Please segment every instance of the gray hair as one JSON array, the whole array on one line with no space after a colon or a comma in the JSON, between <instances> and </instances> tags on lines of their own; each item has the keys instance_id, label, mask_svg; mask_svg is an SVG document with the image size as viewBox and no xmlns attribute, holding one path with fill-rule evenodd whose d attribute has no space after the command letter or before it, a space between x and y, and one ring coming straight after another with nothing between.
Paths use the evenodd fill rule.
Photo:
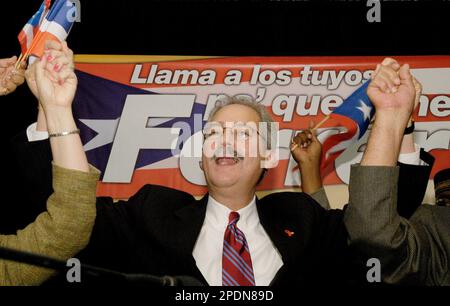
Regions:
<instances>
[{"instance_id":1,"label":"gray hair","mask_svg":"<svg viewBox=\"0 0 450 306\"><path fill-rule=\"evenodd\" d=\"M242 105L246 106L254 110L258 115L260 119L260 122L265 122L266 127L259 130L260 135L267 141L267 147L270 151L275 143L275 147L276 149L278 125L277 124L267 110L265 106L257 102L249 96L245 95L236 95L234 96L226 96L217 100L213 109L212 108L209 115L209 119L213 117L218 111L226 106L235 104Z\"/></svg>"}]
</instances>

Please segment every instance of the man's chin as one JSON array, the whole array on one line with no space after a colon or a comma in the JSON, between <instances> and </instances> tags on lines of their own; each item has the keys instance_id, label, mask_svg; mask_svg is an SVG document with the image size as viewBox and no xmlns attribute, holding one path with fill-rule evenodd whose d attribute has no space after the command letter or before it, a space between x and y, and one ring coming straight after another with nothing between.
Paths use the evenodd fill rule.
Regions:
<instances>
[{"instance_id":1,"label":"man's chin","mask_svg":"<svg viewBox=\"0 0 450 306\"><path fill-rule=\"evenodd\" d=\"M211 179L212 184L218 188L227 188L232 187L232 186L237 184L238 182L239 177L235 175L234 175L231 177L224 175L222 175L218 174L218 175Z\"/></svg>"}]
</instances>

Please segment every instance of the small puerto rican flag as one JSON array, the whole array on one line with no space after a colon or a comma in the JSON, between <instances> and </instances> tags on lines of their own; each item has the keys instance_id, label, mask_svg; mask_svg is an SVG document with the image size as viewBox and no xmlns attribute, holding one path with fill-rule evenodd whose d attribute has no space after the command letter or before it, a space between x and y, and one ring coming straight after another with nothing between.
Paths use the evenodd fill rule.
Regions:
<instances>
[{"instance_id":1,"label":"small puerto rican flag","mask_svg":"<svg viewBox=\"0 0 450 306\"><path fill-rule=\"evenodd\" d=\"M39 9L30 19L25 25L18 35L18 39L21 47L22 54L25 54L30 47L46 14L48 13L51 4L51 0L44 0L41 5Z\"/></svg>"},{"instance_id":2,"label":"small puerto rican flag","mask_svg":"<svg viewBox=\"0 0 450 306\"><path fill-rule=\"evenodd\" d=\"M345 128L344 132L337 134L331 136L324 141L322 148L322 169L327 168L342 152L360 139L366 132L375 113L375 108L371 102L367 94L367 89L370 81L367 81L352 94L338 107L330 114L330 117L337 126L341 126Z\"/></svg>"},{"instance_id":3,"label":"small puerto rican flag","mask_svg":"<svg viewBox=\"0 0 450 306\"><path fill-rule=\"evenodd\" d=\"M77 11L74 9L75 3L69 0L56 0L52 6L49 12L44 19L34 40L31 46L30 54L37 57L41 57L44 53L45 43L48 40L52 40L60 42L65 41L77 17L72 15Z\"/></svg>"}]
</instances>

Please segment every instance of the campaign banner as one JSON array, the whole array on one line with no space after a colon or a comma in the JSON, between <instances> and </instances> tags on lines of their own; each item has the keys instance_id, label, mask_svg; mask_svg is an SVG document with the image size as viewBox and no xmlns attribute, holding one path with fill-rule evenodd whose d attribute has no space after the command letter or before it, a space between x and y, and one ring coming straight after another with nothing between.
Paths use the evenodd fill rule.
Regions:
<instances>
[{"instance_id":1,"label":"campaign banner","mask_svg":"<svg viewBox=\"0 0 450 306\"><path fill-rule=\"evenodd\" d=\"M203 139L202 130L217 99L223 96L248 95L265 106L279 126L278 136L279 162L277 167L269 170L257 189L261 191L276 191L301 187L299 170L290 153L289 146L294 135L309 126L310 122L318 123L340 105L349 96L370 79L371 74L376 66L385 57L231 57L79 55L75 57L79 83L73 107L86 153L90 162L103 172L96 195L123 199L131 196L146 184L161 185L185 191L199 197L207 191L205 179L200 166ZM422 83L423 89L419 104L414 113L415 127L415 142L436 157L436 162L431 175L450 166L450 56L397 56L399 63L409 63L416 79ZM371 127L355 144L345 150L328 169L323 169L323 181L325 185L348 184L350 165L360 161ZM317 131L321 143L332 135L344 132L334 119L329 119Z\"/></svg>"}]
</instances>

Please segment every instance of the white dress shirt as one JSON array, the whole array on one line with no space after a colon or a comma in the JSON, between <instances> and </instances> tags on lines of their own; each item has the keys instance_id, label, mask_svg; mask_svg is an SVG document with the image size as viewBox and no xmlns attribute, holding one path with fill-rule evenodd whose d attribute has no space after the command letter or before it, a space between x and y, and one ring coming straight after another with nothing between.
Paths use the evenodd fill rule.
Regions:
<instances>
[{"instance_id":1,"label":"white dress shirt","mask_svg":"<svg viewBox=\"0 0 450 306\"><path fill-rule=\"evenodd\" d=\"M222 286L222 262L224 235L229 219L229 214L232 210L219 203L209 195L207 206L205 219L193 251L193 256L199 269L210 286ZM259 218L254 197L248 205L237 211L240 216L237 226L244 234L249 247L255 280L257 286L268 286L283 263L280 254L267 234L261 224Z\"/></svg>"},{"instance_id":2,"label":"white dress shirt","mask_svg":"<svg viewBox=\"0 0 450 306\"><path fill-rule=\"evenodd\" d=\"M398 161L404 164L417 165L425 165L426 163L420 159L420 147L416 144L414 142L415 151L410 153L403 153L399 154Z\"/></svg>"},{"instance_id":3,"label":"white dress shirt","mask_svg":"<svg viewBox=\"0 0 450 306\"><path fill-rule=\"evenodd\" d=\"M26 131L27 137L30 142L43 140L48 138L48 132L46 131L37 131L37 123L35 122L28 127Z\"/></svg>"}]
</instances>

